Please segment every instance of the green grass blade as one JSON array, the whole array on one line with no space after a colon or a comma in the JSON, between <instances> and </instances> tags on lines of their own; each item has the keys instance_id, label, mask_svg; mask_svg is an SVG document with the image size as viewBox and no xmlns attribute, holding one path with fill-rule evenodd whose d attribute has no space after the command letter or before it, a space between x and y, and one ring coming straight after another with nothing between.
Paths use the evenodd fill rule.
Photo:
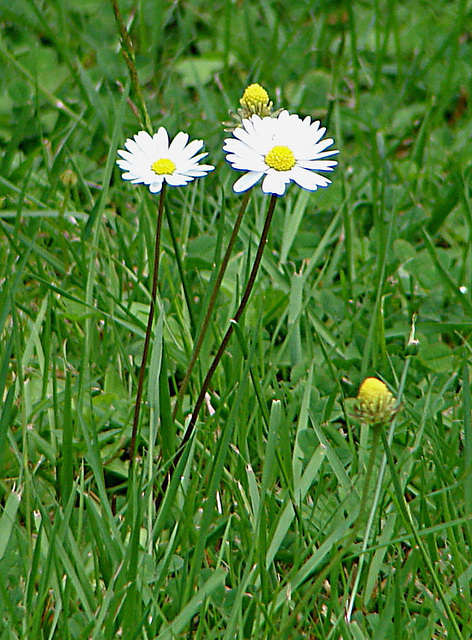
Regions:
<instances>
[{"instance_id":1,"label":"green grass blade","mask_svg":"<svg viewBox=\"0 0 472 640\"><path fill-rule=\"evenodd\" d=\"M7 499L0 518L0 561L2 560L6 551L15 527L16 517L21 501L21 491L11 491Z\"/></svg>"}]
</instances>

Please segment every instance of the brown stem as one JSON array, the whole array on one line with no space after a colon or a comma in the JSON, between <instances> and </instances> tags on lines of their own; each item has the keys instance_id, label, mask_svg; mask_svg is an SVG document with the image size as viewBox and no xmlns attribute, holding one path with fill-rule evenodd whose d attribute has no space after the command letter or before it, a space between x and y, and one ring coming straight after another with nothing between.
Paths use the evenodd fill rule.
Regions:
<instances>
[{"instance_id":1,"label":"brown stem","mask_svg":"<svg viewBox=\"0 0 472 640\"><path fill-rule=\"evenodd\" d=\"M225 273L234 244L250 197L250 191L247 191L244 195L240 210L233 229L232 234L215 281L204 319L201 325L188 367L183 380L180 386L177 400L174 406L173 416L174 420L181 403L194 367L200 352L209 323L210 318L223 277Z\"/></svg>"},{"instance_id":2,"label":"brown stem","mask_svg":"<svg viewBox=\"0 0 472 640\"><path fill-rule=\"evenodd\" d=\"M277 199L277 195L272 195L270 201L262 233L253 266L240 303L233 320L235 320L229 326L205 378L188 425L181 442L180 447L175 456L170 471L164 478L161 487L161 493L156 503L157 508L172 478L173 473L183 453L186 444L189 440L193 433L197 419L212 377L223 355L234 330L234 324L238 322L244 311L252 291L260 264L267 239Z\"/></svg>"},{"instance_id":3,"label":"brown stem","mask_svg":"<svg viewBox=\"0 0 472 640\"><path fill-rule=\"evenodd\" d=\"M156 226L155 247L151 296L150 306L147 325L144 345L142 359L139 372L137 393L134 414L133 424L129 450L130 460L130 475L135 460L136 446L136 442L144 382L144 378L151 336L154 317L157 291L159 267L161 232L164 207L164 197L167 183L163 182L159 201L158 214Z\"/></svg>"}]
</instances>

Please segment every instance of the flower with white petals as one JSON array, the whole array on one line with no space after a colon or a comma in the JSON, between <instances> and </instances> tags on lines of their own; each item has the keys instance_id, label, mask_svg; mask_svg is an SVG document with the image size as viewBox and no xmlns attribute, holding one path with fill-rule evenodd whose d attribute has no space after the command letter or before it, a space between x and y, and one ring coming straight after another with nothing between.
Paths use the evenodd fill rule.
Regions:
<instances>
[{"instance_id":1,"label":"flower with white petals","mask_svg":"<svg viewBox=\"0 0 472 640\"><path fill-rule=\"evenodd\" d=\"M171 186L183 186L198 177L202 177L215 168L211 165L201 164L198 162L209 154L205 153L196 154L200 151L204 144L202 140L194 140L188 143L189 135L183 132L179 132L169 145L169 137L165 127L160 127L157 133L152 136L145 131L141 131L135 135L133 139L127 139L125 143L126 150L119 150L118 154L123 158L116 162L123 171L122 179L129 180L133 183L143 183L148 185L151 193L160 193L164 181Z\"/></svg>"},{"instance_id":2,"label":"flower with white petals","mask_svg":"<svg viewBox=\"0 0 472 640\"><path fill-rule=\"evenodd\" d=\"M234 191L239 193L248 190L263 177L262 188L263 192L278 195L283 195L288 184L293 181L303 188L314 192L319 187L326 187L332 182L317 172L331 172L338 162L326 159L338 153L337 150L325 150L333 144L332 138L323 139L326 129L317 121L312 122L309 116L302 119L297 115L284 110L277 118L253 116L243 120L242 125L233 131L233 137L226 139L223 149L227 154L226 158L235 170L247 171L233 186Z\"/></svg>"}]
</instances>

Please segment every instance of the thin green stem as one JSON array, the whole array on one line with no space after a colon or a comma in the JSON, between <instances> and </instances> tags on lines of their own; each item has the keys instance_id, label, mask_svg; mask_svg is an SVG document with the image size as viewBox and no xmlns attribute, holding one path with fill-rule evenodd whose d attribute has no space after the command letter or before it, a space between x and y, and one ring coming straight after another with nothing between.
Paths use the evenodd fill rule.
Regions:
<instances>
[{"instance_id":1,"label":"thin green stem","mask_svg":"<svg viewBox=\"0 0 472 640\"><path fill-rule=\"evenodd\" d=\"M190 439L194 431L196 422L213 375L225 351L227 345L234 331L234 326L240 319L246 307L253 288L266 243L277 199L277 195L272 195L269 204L263 229L252 269L247 282L241 301L233 319L228 328L205 378L199 395L186 430L182 439L180 447L175 456L170 471L164 478L161 487L161 492L156 502L156 507L158 507L162 499L171 480L176 467L185 449L185 445Z\"/></svg>"},{"instance_id":2,"label":"thin green stem","mask_svg":"<svg viewBox=\"0 0 472 640\"><path fill-rule=\"evenodd\" d=\"M142 398L144 382L144 378L154 317L158 281L161 235L162 223L164 208L164 200L166 188L166 184L164 181L162 187L160 194L156 227L155 246L152 285L150 305L148 320L145 337L142 359L139 372L137 393L134 414L133 424L129 450L130 456L130 476L134 462L136 450L136 442Z\"/></svg>"},{"instance_id":3,"label":"thin green stem","mask_svg":"<svg viewBox=\"0 0 472 640\"><path fill-rule=\"evenodd\" d=\"M365 512L369 494L369 490L379 443L379 435L385 426L384 424L374 424L372 427L372 441L371 448L365 476L365 480L357 514L352 527L346 540L341 550L332 560L321 574L322 576L326 576L329 572L336 564L341 562L343 557L347 554L349 548L356 538L363 516Z\"/></svg>"},{"instance_id":4,"label":"thin green stem","mask_svg":"<svg viewBox=\"0 0 472 640\"><path fill-rule=\"evenodd\" d=\"M379 440L379 433L386 426L382 423L378 423L371 426L372 438L371 449L365 475L365 480L357 514L352 527L347 538L338 554L335 556L318 578L319 581L322 576L326 576L334 566L341 562L344 557L348 552L351 545L355 540L361 524L366 508L369 495L369 490L378 450ZM349 620L350 612L348 608L346 619Z\"/></svg>"},{"instance_id":5,"label":"thin green stem","mask_svg":"<svg viewBox=\"0 0 472 640\"><path fill-rule=\"evenodd\" d=\"M372 528L375 514L380 500L380 496L382 489L386 466L386 457L384 454L376 478L376 487L373 500L370 508L370 512L364 534L364 538L360 552L359 562L355 579L351 591L351 597L346 609L345 620L350 621L356 595L361 578L364 563L366 557L365 553L368 547L368 542ZM406 357L398 389L396 409L400 407L411 357ZM395 428L395 423L396 417L392 421L387 437L390 443L393 439ZM414 330L410 336L414 339ZM379 440L377 435L377 446Z\"/></svg>"},{"instance_id":6,"label":"thin green stem","mask_svg":"<svg viewBox=\"0 0 472 640\"><path fill-rule=\"evenodd\" d=\"M382 441L394 488L398 506L406 526L411 532L419 549L425 563L430 573L440 599L453 628L458 640L463 640L463 637L449 604L446 598L441 584L437 576L437 572L418 532L405 499L399 480L390 446L386 435L383 429L380 432Z\"/></svg>"},{"instance_id":7,"label":"thin green stem","mask_svg":"<svg viewBox=\"0 0 472 640\"><path fill-rule=\"evenodd\" d=\"M345 542L335 555L319 573L306 595L306 598L320 588L325 579L334 568L341 563L343 559L347 554L351 545L355 540L367 502L370 483L378 448L379 440L379 435L384 435L385 424L378 423L372 426L373 433L372 446L366 472L365 481L359 507L351 528ZM409 360L408 360L403 372L402 380L400 385L399 396L402 397L408 366ZM303 606L304 600L303 598L294 609L291 615L296 615ZM347 612L347 621L350 617L351 604L349 605Z\"/></svg>"},{"instance_id":8,"label":"thin green stem","mask_svg":"<svg viewBox=\"0 0 472 640\"><path fill-rule=\"evenodd\" d=\"M135 57L133 45L129 34L124 23L122 15L118 4L118 0L111 0L114 13L120 36L123 56L127 65L129 72L133 90L137 100L141 126L151 134L153 130L152 125L143 96L140 84L137 70L135 62Z\"/></svg>"},{"instance_id":9,"label":"thin green stem","mask_svg":"<svg viewBox=\"0 0 472 640\"><path fill-rule=\"evenodd\" d=\"M246 191L244 195L238 216L235 223L225 254L220 265L219 271L213 286L210 299L206 311L205 316L199 330L188 367L180 387L176 403L175 402L173 413L174 420L180 406L196 362L201 350L206 333L209 325L209 321L213 310L223 277L226 271L229 260L250 196L250 191Z\"/></svg>"},{"instance_id":10,"label":"thin green stem","mask_svg":"<svg viewBox=\"0 0 472 640\"><path fill-rule=\"evenodd\" d=\"M359 527L362 518L366 507L370 485L379 443L379 432L384 428L385 424L376 424L372 426L372 438L371 449L365 476L365 481L358 513L351 535L352 540L353 540Z\"/></svg>"}]
</instances>

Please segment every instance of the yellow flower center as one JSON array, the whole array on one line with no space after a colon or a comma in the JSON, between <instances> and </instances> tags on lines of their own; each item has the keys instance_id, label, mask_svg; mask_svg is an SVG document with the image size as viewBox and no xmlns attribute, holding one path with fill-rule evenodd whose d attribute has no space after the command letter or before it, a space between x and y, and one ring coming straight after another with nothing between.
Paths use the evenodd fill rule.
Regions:
<instances>
[{"instance_id":1,"label":"yellow flower center","mask_svg":"<svg viewBox=\"0 0 472 640\"><path fill-rule=\"evenodd\" d=\"M259 84L255 83L250 85L246 88L240 101L240 104L246 109L252 113L260 113L262 109L268 105L269 101L269 96L266 90Z\"/></svg>"},{"instance_id":2,"label":"yellow flower center","mask_svg":"<svg viewBox=\"0 0 472 640\"><path fill-rule=\"evenodd\" d=\"M277 145L270 150L265 157L265 161L268 166L278 171L288 171L294 166L296 162L294 154L287 146Z\"/></svg>"},{"instance_id":3,"label":"yellow flower center","mask_svg":"<svg viewBox=\"0 0 472 640\"><path fill-rule=\"evenodd\" d=\"M173 174L176 168L175 163L171 160L166 158L162 158L152 163L151 168L156 174L161 175L168 175Z\"/></svg>"},{"instance_id":4,"label":"yellow flower center","mask_svg":"<svg viewBox=\"0 0 472 640\"><path fill-rule=\"evenodd\" d=\"M358 406L358 413L363 420L370 424L384 422L388 422L394 414L395 398L384 383L377 378L369 377L364 380L361 385L357 396Z\"/></svg>"},{"instance_id":5,"label":"yellow flower center","mask_svg":"<svg viewBox=\"0 0 472 640\"><path fill-rule=\"evenodd\" d=\"M358 394L358 399L364 402L370 402L381 399L386 396L389 397L392 395L384 383L377 378L369 377L364 380L361 385Z\"/></svg>"}]
</instances>

